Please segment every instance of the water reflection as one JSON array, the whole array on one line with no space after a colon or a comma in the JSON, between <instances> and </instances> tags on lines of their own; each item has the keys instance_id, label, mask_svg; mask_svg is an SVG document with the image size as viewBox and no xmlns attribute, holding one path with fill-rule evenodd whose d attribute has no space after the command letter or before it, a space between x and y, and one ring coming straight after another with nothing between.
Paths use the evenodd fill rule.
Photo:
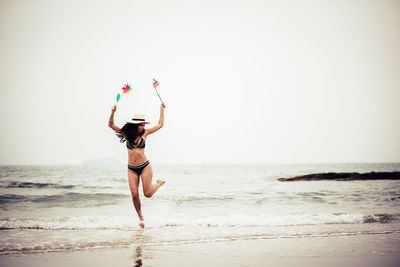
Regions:
<instances>
[{"instance_id":1,"label":"water reflection","mask_svg":"<svg viewBox=\"0 0 400 267\"><path fill-rule=\"evenodd\" d=\"M136 244L135 249L133 253L134 267L138 267L143 266L144 251L143 253L143 251L145 244L149 243L152 238L150 234L145 233L144 229L138 229L138 231L134 233L133 232L132 240L132 244ZM147 255L146 258L151 260L151 256Z\"/></svg>"},{"instance_id":2,"label":"water reflection","mask_svg":"<svg viewBox=\"0 0 400 267\"><path fill-rule=\"evenodd\" d=\"M142 264L142 248L141 246L137 246L135 255L134 260L135 258L135 263L134 267L138 267L142 266L143 262Z\"/></svg>"}]
</instances>

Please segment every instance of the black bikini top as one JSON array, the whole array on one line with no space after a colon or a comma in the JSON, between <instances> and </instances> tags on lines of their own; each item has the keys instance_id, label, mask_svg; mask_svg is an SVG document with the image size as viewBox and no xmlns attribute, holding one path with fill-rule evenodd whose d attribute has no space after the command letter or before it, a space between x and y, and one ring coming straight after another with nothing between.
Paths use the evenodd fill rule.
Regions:
<instances>
[{"instance_id":1,"label":"black bikini top","mask_svg":"<svg viewBox=\"0 0 400 267\"><path fill-rule=\"evenodd\" d=\"M141 149L145 148L145 141L142 137L141 139L137 145L134 144L134 143L127 140L126 143L127 148L130 149L140 148Z\"/></svg>"}]
</instances>

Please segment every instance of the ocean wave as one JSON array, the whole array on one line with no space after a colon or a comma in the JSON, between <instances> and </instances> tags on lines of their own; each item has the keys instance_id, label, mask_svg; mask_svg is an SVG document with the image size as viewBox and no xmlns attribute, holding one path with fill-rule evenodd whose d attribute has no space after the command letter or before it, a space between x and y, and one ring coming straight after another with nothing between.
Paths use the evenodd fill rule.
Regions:
<instances>
[{"instance_id":1,"label":"ocean wave","mask_svg":"<svg viewBox=\"0 0 400 267\"><path fill-rule=\"evenodd\" d=\"M366 214L368 215L360 214L338 213L328 214L330 213L315 214L303 213L305 214L289 215L271 215L273 214L265 215L253 216L242 214L233 214L221 219L221 216L211 216L207 218L200 218L196 220L198 225L210 227L227 226L231 227L240 226L248 227L249 226L289 226L312 225L335 224L353 224L376 223L388 223L399 219L399 215L389 214Z\"/></svg>"},{"instance_id":2,"label":"ocean wave","mask_svg":"<svg viewBox=\"0 0 400 267\"><path fill-rule=\"evenodd\" d=\"M40 183L26 182L22 182L12 181L7 184L3 185L0 185L0 188L46 188L65 189L71 189L75 187L75 185L63 185L51 183Z\"/></svg>"},{"instance_id":3,"label":"ocean wave","mask_svg":"<svg viewBox=\"0 0 400 267\"><path fill-rule=\"evenodd\" d=\"M106 248L121 247L132 245L131 241L122 240L110 241L105 240L101 241L94 241L80 240L78 241L73 241L60 243L56 241L49 241L41 243L37 242L33 244L21 244L9 246L0 245L0 255L15 254L40 253L43 252L51 252L72 251L90 249Z\"/></svg>"},{"instance_id":4,"label":"ocean wave","mask_svg":"<svg viewBox=\"0 0 400 267\"><path fill-rule=\"evenodd\" d=\"M69 230L92 229L112 229L129 230L136 229L137 225L133 223L132 217L120 216L99 216L93 217L89 216L71 217L64 216L64 217L45 218L19 219L11 218L3 220L0 220L0 230L21 229L33 229L56 230Z\"/></svg>"},{"instance_id":5,"label":"ocean wave","mask_svg":"<svg viewBox=\"0 0 400 267\"><path fill-rule=\"evenodd\" d=\"M376 214L374 215L367 215L363 217L363 222L366 223L388 223L392 221L397 220L397 216L396 215L386 214Z\"/></svg>"},{"instance_id":6,"label":"ocean wave","mask_svg":"<svg viewBox=\"0 0 400 267\"><path fill-rule=\"evenodd\" d=\"M172 200L177 204L181 204L187 202L200 202L219 201L230 201L235 200L235 198L230 196L187 196L182 196L180 197L176 197L168 200Z\"/></svg>"},{"instance_id":7,"label":"ocean wave","mask_svg":"<svg viewBox=\"0 0 400 267\"><path fill-rule=\"evenodd\" d=\"M96 193L84 193L68 192L68 193L52 195L24 195L10 194L0 195L0 207L7 208L8 205L21 203L26 205L26 202L32 203L40 205L41 204L46 205L46 207L61 206L69 206L73 205L73 207L84 207L96 205L106 205L118 203L122 199L128 197L128 195L122 194Z\"/></svg>"},{"instance_id":8,"label":"ocean wave","mask_svg":"<svg viewBox=\"0 0 400 267\"><path fill-rule=\"evenodd\" d=\"M288 239L316 238L330 237L362 235L385 234L400 233L400 230L365 230L363 231L334 231L322 233L306 233L272 234L235 235L227 236L218 236L203 238L176 239L170 240L149 241L139 238L131 238L117 237L113 240L89 240L83 236L80 238L75 238L64 240L58 240L53 238L51 241L28 243L16 243L12 244L8 243L4 243L0 245L0 255L21 254L34 253L51 252L72 251L92 249L117 248L126 247L147 247L169 245L204 243L219 242L226 242L244 240Z\"/></svg>"},{"instance_id":9,"label":"ocean wave","mask_svg":"<svg viewBox=\"0 0 400 267\"><path fill-rule=\"evenodd\" d=\"M286 226L309 225L336 224L352 224L375 223L388 223L398 219L398 215L388 214L372 214L368 215L358 214L315 214L287 215L250 216L246 215L218 216L201 217L197 218L189 217L183 217L172 219L157 219L151 223L150 227L168 227L191 226L214 227L226 227L271 226ZM130 216L83 216L79 217L64 217L44 218L20 219L11 218L0 220L0 230L21 229L69 230L92 229L102 229L131 230L137 228L136 219Z\"/></svg>"}]
</instances>

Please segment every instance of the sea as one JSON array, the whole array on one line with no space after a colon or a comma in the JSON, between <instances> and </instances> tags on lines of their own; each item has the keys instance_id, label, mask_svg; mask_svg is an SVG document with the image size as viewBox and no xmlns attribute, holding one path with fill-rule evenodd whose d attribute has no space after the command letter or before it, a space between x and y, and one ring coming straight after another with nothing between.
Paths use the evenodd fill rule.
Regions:
<instances>
[{"instance_id":1,"label":"sea","mask_svg":"<svg viewBox=\"0 0 400 267\"><path fill-rule=\"evenodd\" d=\"M165 244L177 244L258 239L299 238L400 233L400 180L334 181L309 181L281 182L276 179L314 173L335 172L367 172L400 171L400 163L348 163L344 164L286 164L222 165L153 165L153 183L159 178L167 182L150 198L144 197L141 182L139 192L146 225L144 229L138 226L139 220L133 205L127 179L127 169L125 165L95 166L86 165L68 166L0 166L0 255L83 250L138 246L157 246Z\"/></svg>"}]
</instances>

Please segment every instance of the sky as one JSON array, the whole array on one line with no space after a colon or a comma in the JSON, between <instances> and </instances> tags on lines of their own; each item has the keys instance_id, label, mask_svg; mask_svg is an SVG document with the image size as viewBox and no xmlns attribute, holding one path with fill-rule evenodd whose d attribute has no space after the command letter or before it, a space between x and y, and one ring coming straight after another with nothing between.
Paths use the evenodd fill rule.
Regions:
<instances>
[{"instance_id":1,"label":"sky","mask_svg":"<svg viewBox=\"0 0 400 267\"><path fill-rule=\"evenodd\" d=\"M1 115L0 164L81 164L87 160L116 159L126 164L127 152L107 124L116 96L126 82L133 86L132 92L121 97L115 116L115 123L120 127L136 113L143 113L153 126L159 121L160 100L154 95L151 82L154 77L160 81L159 92L166 105L164 127L147 138L146 155L152 164L346 163L363 162L400 162L400 1L377 0L373 1L342 0L262 1L251 0L229 1L193 1L171 0L122 1L0 0L0 103Z\"/></svg>"}]
</instances>

